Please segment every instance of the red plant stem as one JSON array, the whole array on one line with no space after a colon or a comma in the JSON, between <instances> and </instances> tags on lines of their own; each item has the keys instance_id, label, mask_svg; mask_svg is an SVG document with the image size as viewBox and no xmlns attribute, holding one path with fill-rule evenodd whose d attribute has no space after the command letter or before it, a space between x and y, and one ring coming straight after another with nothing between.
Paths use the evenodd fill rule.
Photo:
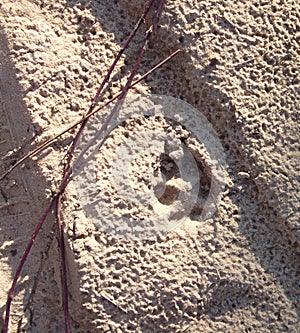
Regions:
<instances>
[{"instance_id":1,"label":"red plant stem","mask_svg":"<svg viewBox=\"0 0 300 333\"><path fill-rule=\"evenodd\" d=\"M32 247L38 234L44 223L47 217L53 208L54 205L57 201L57 197L62 193L66 186L71 173L70 169L65 175L60 185L51 199L48 205L35 228L30 240L24 252L13 279L12 285L9 291L7 300L6 305L6 314L5 318L4 325L1 332L6 333L8 332L8 328L10 316L10 310L12 301L14 297L15 289L23 267L28 257Z\"/></svg>"},{"instance_id":2,"label":"red plant stem","mask_svg":"<svg viewBox=\"0 0 300 333\"><path fill-rule=\"evenodd\" d=\"M144 74L138 79L131 84L129 88L133 87L140 82L150 75L152 73L176 56L176 55L182 51L181 49L178 49L175 51L162 61L155 66L150 70ZM79 121L64 131L54 138L53 138L49 144L55 140L58 137L66 133L77 126L78 124L82 123L83 120L89 118L119 98L122 93L121 91L120 93L115 96L104 104L98 108L94 110L91 114L87 115L84 119ZM36 155L34 154L35 155L30 155L30 157Z\"/></svg>"},{"instance_id":3,"label":"red plant stem","mask_svg":"<svg viewBox=\"0 0 300 333\"><path fill-rule=\"evenodd\" d=\"M114 106L110 114L107 118L95 137L92 139L86 147L77 158L73 164L72 168L68 162L66 173L70 172L76 163L80 162L84 154L89 148L98 138L106 129L108 125L111 120L118 112L121 106L122 102L126 95L132 83L142 59L147 45L150 39L153 32L154 28L158 21L160 15L163 9L161 5L153 19L152 27L148 31L145 39L141 48L133 69L126 83L126 84L117 100L117 102ZM57 225L59 233L61 255L62 261L62 276L64 300L65 331L67 333L69 333L69 324L68 301L68 292L66 274L66 268L65 251L63 235L62 231L62 227L60 219L60 204L61 194L64 189L62 189L59 193L57 197L57 206L56 211ZM75 150L77 140L73 142L72 150L69 156L70 157L69 161L71 161L73 154ZM83 122L78 132L76 138L79 138L80 134L84 127L87 121ZM64 179L67 183L69 177L65 175ZM92 112L94 108L91 108L88 113L88 114Z\"/></svg>"},{"instance_id":4,"label":"red plant stem","mask_svg":"<svg viewBox=\"0 0 300 333\"><path fill-rule=\"evenodd\" d=\"M24 260L24 254L19 265L18 269L15 274L13 282L11 287L6 305L6 311L5 324L1 332L3 333L7 333L8 323L10 315L10 306L13 299L16 285L16 281L18 280L21 271L33 244L29 243L26 249L26 255ZM8 172L2 177L0 179L1 180L15 168L27 159L35 155L44 148L51 144L56 139L69 131L73 129L77 126L82 123L82 119L70 127L56 136L39 147L30 154L26 156L22 159L20 163L15 164L13 169ZM130 88L134 86L150 75L152 73L159 68L169 61L179 53L182 51L178 49L165 59L155 66L150 70L133 83ZM53 205L56 198L56 194L50 201L51 207L48 206L42 216L33 234L32 238L34 243L35 239L47 216L51 210ZM98 112L103 108L108 105L115 100L122 94L120 93L116 95L116 96L94 111L84 119L88 119L89 118Z\"/></svg>"},{"instance_id":5,"label":"red plant stem","mask_svg":"<svg viewBox=\"0 0 300 333\"><path fill-rule=\"evenodd\" d=\"M13 300L16 287L18 279L19 279L22 269L37 236L40 230L48 215L52 209L54 204L56 200L56 196L53 196L43 214L38 223L26 248L19 264L12 283L11 287L9 291L7 300L6 305L6 313L4 325L1 332L3 333L7 333L8 331L8 327L10 315L10 311L12 300Z\"/></svg>"},{"instance_id":6,"label":"red plant stem","mask_svg":"<svg viewBox=\"0 0 300 333\"><path fill-rule=\"evenodd\" d=\"M65 323L65 333L69 333L70 329L69 328L69 321L68 300L68 296L67 275L66 264L65 245L63 227L63 225L61 221L61 194L60 192L57 196L56 213L56 220L58 232L59 243L61 259L62 266L62 270L61 274L63 290L63 303Z\"/></svg>"},{"instance_id":7,"label":"red plant stem","mask_svg":"<svg viewBox=\"0 0 300 333\"><path fill-rule=\"evenodd\" d=\"M109 80L112 73L116 65L120 59L122 55L127 48L131 41L134 37L139 28L144 21L145 18L153 4L155 0L150 0L147 4L144 11L127 39L122 46L121 49L114 60L102 82L99 87L95 95L91 105L87 113L87 115L91 114L94 109L96 105L100 95L105 85ZM75 149L81 134L88 120L86 117L82 122L81 126L73 140L71 148L70 148L67 160L67 167L69 167L74 154Z\"/></svg>"},{"instance_id":8,"label":"red plant stem","mask_svg":"<svg viewBox=\"0 0 300 333\"><path fill-rule=\"evenodd\" d=\"M54 205L54 201L57 199L57 194L52 197L52 198L48 206L42 216L36 228L26 249L16 272L14 278L9 294L8 299L6 305L6 311L5 324L1 332L3 333L7 333L8 326L10 314L10 309L11 303L13 299L17 281L20 275L20 273L28 256L35 239L47 216L50 212ZM40 151L49 145L59 137L73 129L80 124L81 124L84 119L89 119L89 118L114 101L122 94L120 93L113 98L87 116L56 136L50 140L46 142L24 158L21 161L14 165L14 168L10 170L0 178L1 180L22 163L28 158L36 155ZM140 82L147 77L156 70L162 66L169 61L179 53L182 51L178 49L169 56L146 73L133 83L130 87L131 88ZM52 206L49 208L50 204Z\"/></svg>"},{"instance_id":9,"label":"red plant stem","mask_svg":"<svg viewBox=\"0 0 300 333\"><path fill-rule=\"evenodd\" d=\"M13 300L17 282L20 276L23 267L28 257L35 240L47 217L56 202L56 215L59 238L61 248L62 266L64 297L65 327L66 333L70 332L69 331L68 298L68 293L66 277L66 265L64 241L62 227L60 217L60 198L68 182L70 176L72 172L72 168L68 167L65 171L60 185L51 199L47 207L39 221L25 250L14 276L13 282L8 295L6 306L6 313L4 325L1 332L3 333L7 333L9 324L11 304ZM112 111L102 126L95 138L92 139L88 146L92 144L107 127L111 119L118 111L121 105L121 102L126 95L129 89L132 85L132 83L142 59L146 48L161 15L166 1L162 0L157 11L152 20L152 25L148 30L133 69L122 91L117 98L117 102ZM73 165L80 160L80 158L85 152L84 150L76 160ZM95 105L93 105L89 116L92 115ZM85 122L89 118L85 117L81 123ZM179 51L178 49L171 57L175 56Z\"/></svg>"},{"instance_id":10,"label":"red plant stem","mask_svg":"<svg viewBox=\"0 0 300 333\"><path fill-rule=\"evenodd\" d=\"M140 26L144 21L144 20L150 9L155 1L156 0L150 0L147 4L144 11L136 24L134 28L127 39L123 44L113 63L108 71L99 88L93 100L93 102L88 112L88 114L92 112L94 108L95 107L101 92L107 82L109 81L111 73L112 73L116 65L120 59L122 55L127 48L129 44L134 37Z\"/></svg>"},{"instance_id":11,"label":"red plant stem","mask_svg":"<svg viewBox=\"0 0 300 333\"><path fill-rule=\"evenodd\" d=\"M32 244L29 243L26 249L16 272L14 278L12 285L9 292L8 299L6 305L6 314L5 323L7 323L3 328L1 332L6 333L7 331L10 314L10 306L13 299L16 285L16 281L18 280L21 271L26 260L28 256L32 246L35 239L47 216L51 210L54 204L57 195L54 195L51 200L48 206L44 212L31 238L30 242L33 241ZM82 123L82 119L69 128L59 134L50 140L46 142L24 158L13 167L15 168L27 159L35 155L44 148L51 144L56 139L69 131L73 129L77 126ZM131 85L130 88L134 86L150 75L152 73L159 68L169 61L178 54L182 50L178 49L142 76ZM103 108L108 105L112 102L116 100L121 94L121 92L114 97L103 105L94 111L84 119L87 119L98 112ZM5 175L0 179L1 180L8 174L14 169L12 169Z\"/></svg>"},{"instance_id":12,"label":"red plant stem","mask_svg":"<svg viewBox=\"0 0 300 333\"><path fill-rule=\"evenodd\" d=\"M74 129L84 121L92 116L108 105L114 101L120 96L121 92L101 106L88 115L87 115L82 119L78 121L71 126L61 132L50 139L46 141L29 153L20 159L3 174L1 175L0 180L2 180L16 168L22 164L27 159L34 156L47 147L57 139L68 132ZM182 50L178 49L166 58L140 77L140 78L133 82L130 88L134 87L137 84L143 80L174 57Z\"/></svg>"},{"instance_id":13,"label":"red plant stem","mask_svg":"<svg viewBox=\"0 0 300 333\"><path fill-rule=\"evenodd\" d=\"M63 227L61 221L61 193L59 193L57 197L56 214L56 219L58 231L58 235L60 247L61 260L62 266L62 272L61 272L63 288L63 302L65 322L65 332L69 333L69 322L68 299L68 290L66 270L66 266L65 247L64 242ZM91 105L87 113L87 115L91 114L94 109L96 105L100 95L105 85L109 80L110 76L119 60L138 30L154 2L154 0L150 0L140 18L136 24L134 28L127 39L124 43L109 69L98 89L95 95ZM76 134L69 151L64 172L64 176L68 171L71 167L71 164L78 141L84 128L88 121L86 117L82 122L80 127Z\"/></svg>"},{"instance_id":14,"label":"red plant stem","mask_svg":"<svg viewBox=\"0 0 300 333\"><path fill-rule=\"evenodd\" d=\"M161 15L166 1L162 0L152 20L152 24L147 31L146 36L143 43L132 71L126 83L126 84L121 93L117 98L117 102L114 106L112 110L105 120L97 134L90 140L86 146L81 152L73 164L72 168L81 161L84 155L88 150L99 138L107 128L108 125L114 116L116 116L121 106L121 101L125 98L128 91L132 83L142 59L146 48L153 33L157 25L159 19Z\"/></svg>"}]
</instances>

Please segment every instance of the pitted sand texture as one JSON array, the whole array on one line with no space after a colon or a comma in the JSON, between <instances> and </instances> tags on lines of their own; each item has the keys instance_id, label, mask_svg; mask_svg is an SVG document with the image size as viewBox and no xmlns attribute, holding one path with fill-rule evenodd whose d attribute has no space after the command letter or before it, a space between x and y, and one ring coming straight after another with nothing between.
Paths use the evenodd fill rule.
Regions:
<instances>
[{"instance_id":1,"label":"pitted sand texture","mask_svg":"<svg viewBox=\"0 0 300 333\"><path fill-rule=\"evenodd\" d=\"M296 0L276 1L209 1L168 1L156 34L150 44L140 69L141 75L177 48L182 48L183 52L132 90L132 95L151 94L171 96L185 101L198 110L208 119L218 135L226 154L228 179L216 213L204 224L186 224L153 240L134 240L115 237L98 229L84 214L73 183L68 188L64 198L63 209L67 255L71 325L73 332L299 332L299 300L300 294L299 257L299 170L299 37L300 7ZM0 6L1 43L0 58L0 134L1 174L19 157L81 118L87 110L99 84L142 11L145 2L139 0L97 1L2 0ZM64 136L35 159L30 160L0 183L0 248L1 262L0 284L1 314L3 318L7 292L23 251L52 191L58 185L63 169L63 160L73 133ZM59 251L54 219L50 216L36 242L21 277L13 305L10 332L63 332L63 317ZM112 78L113 82L101 97L106 100L120 91L132 66L146 29L145 24L131 46L125 53ZM111 139L104 147L103 152L109 154L120 142ZM146 158L136 163L137 173L148 165ZM113 193L104 200L116 200Z\"/></svg>"}]
</instances>

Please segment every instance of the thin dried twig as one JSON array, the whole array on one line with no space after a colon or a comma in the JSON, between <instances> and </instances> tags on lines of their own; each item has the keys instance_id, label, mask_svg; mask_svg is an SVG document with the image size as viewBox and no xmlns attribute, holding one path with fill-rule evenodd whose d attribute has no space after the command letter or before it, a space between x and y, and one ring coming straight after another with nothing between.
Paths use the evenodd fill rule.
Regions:
<instances>
[{"instance_id":1,"label":"thin dried twig","mask_svg":"<svg viewBox=\"0 0 300 333\"><path fill-rule=\"evenodd\" d=\"M62 131L50 139L46 141L20 159L13 165L4 173L0 177L0 181L10 174L16 168L21 165L28 159L35 156L54 142L59 138L65 134L76 128L78 125L82 124L83 121L88 119L94 115L108 105L114 101L120 96L121 92L115 96L89 114L84 117L66 129ZM129 89L132 88L146 78L151 74L168 62L183 50L178 49L166 58L140 77L140 78L133 82Z\"/></svg>"},{"instance_id":2,"label":"thin dried twig","mask_svg":"<svg viewBox=\"0 0 300 333\"><path fill-rule=\"evenodd\" d=\"M59 192L57 196L56 213L56 221L58 230L58 234L60 246L60 250L62 267L62 274L63 294L64 314L65 322L65 332L69 333L69 322L68 299L68 290L66 268L65 248L64 243L63 227L61 221L61 204L62 192ZM150 0L147 4L144 11L141 16L136 25L122 47L112 64L103 80L98 89L95 95L91 105L87 113L87 115L92 113L98 101L100 95L105 85L109 80L110 76L119 60L138 30L154 2L154 0ZM68 174L71 169L71 164L78 141L84 128L88 121L88 119L84 119L80 126L80 127L74 138L71 146L68 152L67 162L64 170L63 179L65 179L66 174Z\"/></svg>"},{"instance_id":3,"label":"thin dried twig","mask_svg":"<svg viewBox=\"0 0 300 333\"><path fill-rule=\"evenodd\" d=\"M56 218L61 252L62 268L62 274L65 322L65 332L69 333L68 295L66 275L66 266L65 249L63 231L61 220L61 196L67 186L72 170L70 163L79 138L80 134L88 119L93 113L100 110L94 110L103 86L108 82L110 75L117 61L115 61L103 81L96 94L92 104L85 118L71 127L73 128L80 124L82 124L76 136L69 152L67 165L64 171L63 178L59 186L52 197L47 207L35 228L31 238L26 248L16 271L7 299L5 321L2 331L2 333L7 333L9 324L11 304L13 300L17 282L20 276L23 267L27 259L36 238L47 217L55 205L56 209ZM144 41L139 53L133 69L128 79L124 88L120 94L109 102L111 102L117 98L117 102L96 136L89 142L88 147L94 143L107 127L112 118L118 113L122 101L125 97L129 89L135 84L141 81L141 79L150 74L149 72L133 84L133 81L144 54L145 50L156 27L165 5L166 1L162 0L155 14L152 19L152 25L147 31ZM143 15L146 15L154 1L149 1L148 5L133 31L121 50L123 53L143 20ZM27 158L34 155L31 152L15 165L13 169ZM73 165L80 160L85 151L83 151L73 163ZM178 50L165 60L164 63L169 60L179 52ZM33 151L36 153L48 145L47 141L42 147ZM2 176L0 180L13 170L11 169ZM151 72L161 66L163 64L158 64ZM121 57L122 52L119 57Z\"/></svg>"},{"instance_id":4,"label":"thin dried twig","mask_svg":"<svg viewBox=\"0 0 300 333\"><path fill-rule=\"evenodd\" d=\"M114 69L124 52L134 37L139 28L144 21L146 16L147 15L155 0L150 0L147 4L144 11L126 41L125 41L117 55L100 85L95 95L91 105L87 113L87 115L91 114L96 106L100 95L105 85L109 80L112 73ZM70 148L67 160L67 168L69 167L74 154L75 148L77 144L81 134L88 120L86 117L82 122L80 128L77 133Z\"/></svg>"},{"instance_id":5,"label":"thin dried twig","mask_svg":"<svg viewBox=\"0 0 300 333\"><path fill-rule=\"evenodd\" d=\"M153 17L151 26L147 31L146 36L142 45L136 61L134 66L128 79L120 95L118 96L117 101L112 110L104 122L96 135L90 140L86 146L81 152L73 164L73 166L80 162L87 150L96 142L106 129L112 118L116 116L122 104L122 101L126 96L129 89L132 84L134 77L136 74L150 39L154 32L156 26L161 15L166 1L162 0L160 4L158 9Z\"/></svg>"},{"instance_id":6,"label":"thin dried twig","mask_svg":"<svg viewBox=\"0 0 300 333\"><path fill-rule=\"evenodd\" d=\"M103 298L115 306L122 311L127 314L128 312L127 310L120 306L117 302L112 299L113 298L109 296L103 292L102 291L101 295Z\"/></svg>"},{"instance_id":7,"label":"thin dried twig","mask_svg":"<svg viewBox=\"0 0 300 333\"><path fill-rule=\"evenodd\" d=\"M88 119L109 104L117 99L121 94L121 92L114 97L103 105L95 110L84 118L44 143L31 152L26 155L22 158L14 165L4 174L0 178L1 181L16 168L29 158L34 156L47 147L61 136L65 134L78 126L83 120ZM176 56L182 50L178 49L165 59L159 63L146 73L133 83L130 87L131 88L143 80L159 68ZM42 217L33 233L31 238L33 242L28 244L28 248L26 248L25 253L29 254L34 241L48 214L52 209L54 205L54 201L57 196L53 196L50 203L51 206L48 212L44 218ZM11 308L10 307L11 303L14 296L14 292L16 285L13 281L9 294L6 306L6 309ZM17 276L16 280L18 279L21 271L18 267L16 272ZM1 332L3 333L7 332L7 328L5 331L5 325ZM9 312L6 310L6 319ZM21 261L22 267L25 262ZM7 319L4 320L7 322Z\"/></svg>"}]
</instances>

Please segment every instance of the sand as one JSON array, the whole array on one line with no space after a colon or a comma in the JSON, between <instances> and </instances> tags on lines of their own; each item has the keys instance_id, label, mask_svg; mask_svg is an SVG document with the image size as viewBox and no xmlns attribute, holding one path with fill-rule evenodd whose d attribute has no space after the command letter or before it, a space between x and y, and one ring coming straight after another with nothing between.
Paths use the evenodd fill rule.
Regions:
<instances>
[{"instance_id":1,"label":"sand","mask_svg":"<svg viewBox=\"0 0 300 333\"><path fill-rule=\"evenodd\" d=\"M155 37L151 42L138 72L142 74L179 47L184 51L132 90L130 96L150 95L169 96L184 101L207 118L216 133L226 157L226 170L214 213L203 222L195 221L196 210L192 212L181 226L150 239L122 237L117 232L105 230L87 216L84 201L76 189L75 180L70 183L63 198L63 217L67 250L71 332L299 332L299 263L300 226L299 221L299 33L300 7L296 1L185 1L168 1ZM1 174L19 158L82 117L87 110L99 84L142 11L144 1L133 0L105 1L82 1L2 0L0 6L0 134ZM60 180L68 147L75 131L62 137L36 157L29 160L0 182L0 308L3 319L7 293L21 256L36 224ZM49 216L34 245L33 250L22 272L13 304L10 332L63 332L62 293L58 242L54 216ZM131 207L121 206L118 194L114 192L108 168L118 147L126 144L126 134L160 129L164 120L141 118L112 131L100 152L96 184L90 183L91 188L107 193L100 197L106 205L102 217L108 225L127 210L129 219L155 219L142 204ZM170 160L158 161L149 152L135 161L132 171L125 176L132 181L132 188L143 193L152 182L161 183L159 178L150 177L164 163L165 176L169 178L167 196L160 200L162 212L170 207L168 201L187 184L177 182ZM144 25L130 47L125 53L112 76L113 82L102 96L103 102L118 93L126 81L145 32ZM196 158L201 176L206 186L212 187L212 165L216 160L201 143L191 141L190 148ZM169 129L170 140L186 140L190 134L172 124ZM202 196L198 201L206 200L208 196L203 187ZM114 214L105 214L110 209Z\"/></svg>"}]
</instances>

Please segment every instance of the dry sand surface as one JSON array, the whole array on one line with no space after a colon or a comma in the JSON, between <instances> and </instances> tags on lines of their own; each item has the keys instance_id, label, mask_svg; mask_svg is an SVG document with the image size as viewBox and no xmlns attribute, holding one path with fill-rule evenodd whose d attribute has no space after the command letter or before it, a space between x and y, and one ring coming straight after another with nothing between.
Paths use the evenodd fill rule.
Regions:
<instances>
[{"instance_id":1,"label":"dry sand surface","mask_svg":"<svg viewBox=\"0 0 300 333\"><path fill-rule=\"evenodd\" d=\"M184 51L136 87L130 94L153 94L171 96L185 101L205 115L217 133L226 155L227 171L224 188L215 214L203 223L187 222L179 228L151 240L122 238L98 228L85 214L73 183L68 187L63 199L63 215L67 252L71 332L299 332L300 263L299 194L299 74L300 4L292 0L223 1L168 0L155 37L150 44L139 70L142 74L179 47ZM1 174L17 159L83 116L100 82L142 11L145 1L137 0L99 1L51 0L0 0L0 67L0 134ZM61 178L64 159L74 132L66 134L40 154L14 171L0 183L0 302L1 316L3 319L7 293L21 256L36 224ZM38 237L20 278L12 309L10 332L63 332L62 292L58 243L54 217L50 215ZM99 188L107 191L101 197L118 216L122 208L114 192L109 192L109 177L105 167L116 147L124 143L123 131L136 132L158 128L164 120L142 120L136 124L133 120L128 130L124 123L103 147L98 176ZM122 58L112 77L113 81L101 99L106 100L120 91L133 64L146 29L145 24ZM150 155L135 162L132 179L152 168ZM127 213L130 218L143 218L143 205ZM174 195L176 183L167 194ZM168 208L169 197L161 204ZM93 189L97 185L90 181L89 186ZM203 167L202 174L211 177Z\"/></svg>"}]
</instances>

